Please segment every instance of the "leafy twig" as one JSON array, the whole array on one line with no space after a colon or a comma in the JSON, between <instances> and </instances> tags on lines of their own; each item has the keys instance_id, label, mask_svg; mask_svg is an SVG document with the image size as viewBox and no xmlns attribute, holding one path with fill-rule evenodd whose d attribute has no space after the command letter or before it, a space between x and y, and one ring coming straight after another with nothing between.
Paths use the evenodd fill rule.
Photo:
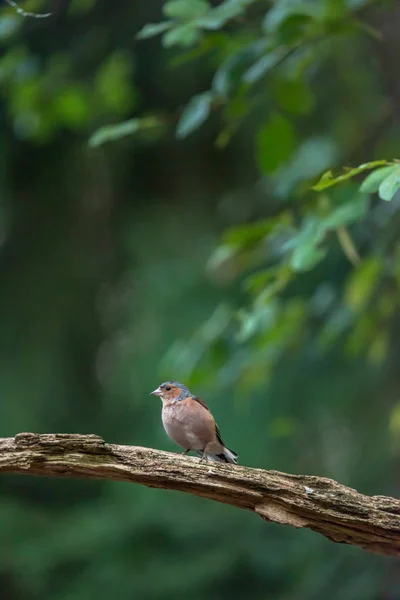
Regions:
<instances>
[{"instance_id":1,"label":"leafy twig","mask_svg":"<svg viewBox=\"0 0 400 600\"><path fill-rule=\"evenodd\" d=\"M45 18L50 17L52 13L38 13L28 12L24 10L13 0L5 0L6 3L15 9L16 12L23 17L40 18Z\"/></svg>"}]
</instances>

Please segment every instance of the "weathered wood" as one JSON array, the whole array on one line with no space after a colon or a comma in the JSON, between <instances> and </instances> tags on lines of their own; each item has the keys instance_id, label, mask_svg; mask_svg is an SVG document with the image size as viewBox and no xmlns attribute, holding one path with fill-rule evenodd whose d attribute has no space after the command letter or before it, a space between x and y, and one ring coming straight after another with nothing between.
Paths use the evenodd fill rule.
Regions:
<instances>
[{"instance_id":1,"label":"weathered wood","mask_svg":"<svg viewBox=\"0 0 400 600\"><path fill-rule=\"evenodd\" d=\"M300 527L305 527L317 532L336 542L357 545L369 551L389 555L400 555L400 500L382 496L365 496L330 479L314 476L294 475L239 466L202 462L198 459L147 448L107 444L100 437L93 435L20 433L13 438L0 438L0 473L16 473L50 477L89 478L115 480L139 483L147 486L182 491L253 511L265 520Z\"/></svg>"}]
</instances>

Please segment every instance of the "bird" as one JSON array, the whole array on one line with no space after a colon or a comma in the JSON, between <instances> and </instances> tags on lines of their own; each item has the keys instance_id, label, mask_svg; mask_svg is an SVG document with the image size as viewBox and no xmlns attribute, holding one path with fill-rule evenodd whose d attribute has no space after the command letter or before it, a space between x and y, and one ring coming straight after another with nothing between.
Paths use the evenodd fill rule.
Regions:
<instances>
[{"instance_id":1,"label":"bird","mask_svg":"<svg viewBox=\"0 0 400 600\"><path fill-rule=\"evenodd\" d=\"M194 450L202 460L237 464L237 454L225 446L218 427L206 403L201 399L193 395L187 386L176 381L168 381L163 383L150 394L161 398L162 404L162 423L167 434L175 443L184 448L185 455Z\"/></svg>"}]
</instances>

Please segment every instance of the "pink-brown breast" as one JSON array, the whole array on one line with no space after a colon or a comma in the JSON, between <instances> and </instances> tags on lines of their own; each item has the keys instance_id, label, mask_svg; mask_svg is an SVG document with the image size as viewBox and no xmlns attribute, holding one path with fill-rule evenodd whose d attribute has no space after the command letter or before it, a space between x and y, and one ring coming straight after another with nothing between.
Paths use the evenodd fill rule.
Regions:
<instances>
[{"instance_id":1,"label":"pink-brown breast","mask_svg":"<svg viewBox=\"0 0 400 600\"><path fill-rule=\"evenodd\" d=\"M171 439L186 450L202 450L209 444L217 441L215 420L209 411L200 403L190 398L187 398L183 400L175 402L164 402L162 412L162 420L164 428Z\"/></svg>"}]
</instances>

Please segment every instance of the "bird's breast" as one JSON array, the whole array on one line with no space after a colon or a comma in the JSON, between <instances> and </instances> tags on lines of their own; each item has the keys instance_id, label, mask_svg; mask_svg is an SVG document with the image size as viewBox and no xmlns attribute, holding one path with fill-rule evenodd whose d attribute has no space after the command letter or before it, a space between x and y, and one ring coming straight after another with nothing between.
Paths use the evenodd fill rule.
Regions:
<instances>
[{"instance_id":1,"label":"bird's breast","mask_svg":"<svg viewBox=\"0 0 400 600\"><path fill-rule=\"evenodd\" d=\"M178 402L168 405L164 405L162 412L162 418L163 426L170 438L185 449L200 450L209 442L213 432L207 419L208 415L202 415L202 412L191 410L183 403Z\"/></svg>"}]
</instances>

